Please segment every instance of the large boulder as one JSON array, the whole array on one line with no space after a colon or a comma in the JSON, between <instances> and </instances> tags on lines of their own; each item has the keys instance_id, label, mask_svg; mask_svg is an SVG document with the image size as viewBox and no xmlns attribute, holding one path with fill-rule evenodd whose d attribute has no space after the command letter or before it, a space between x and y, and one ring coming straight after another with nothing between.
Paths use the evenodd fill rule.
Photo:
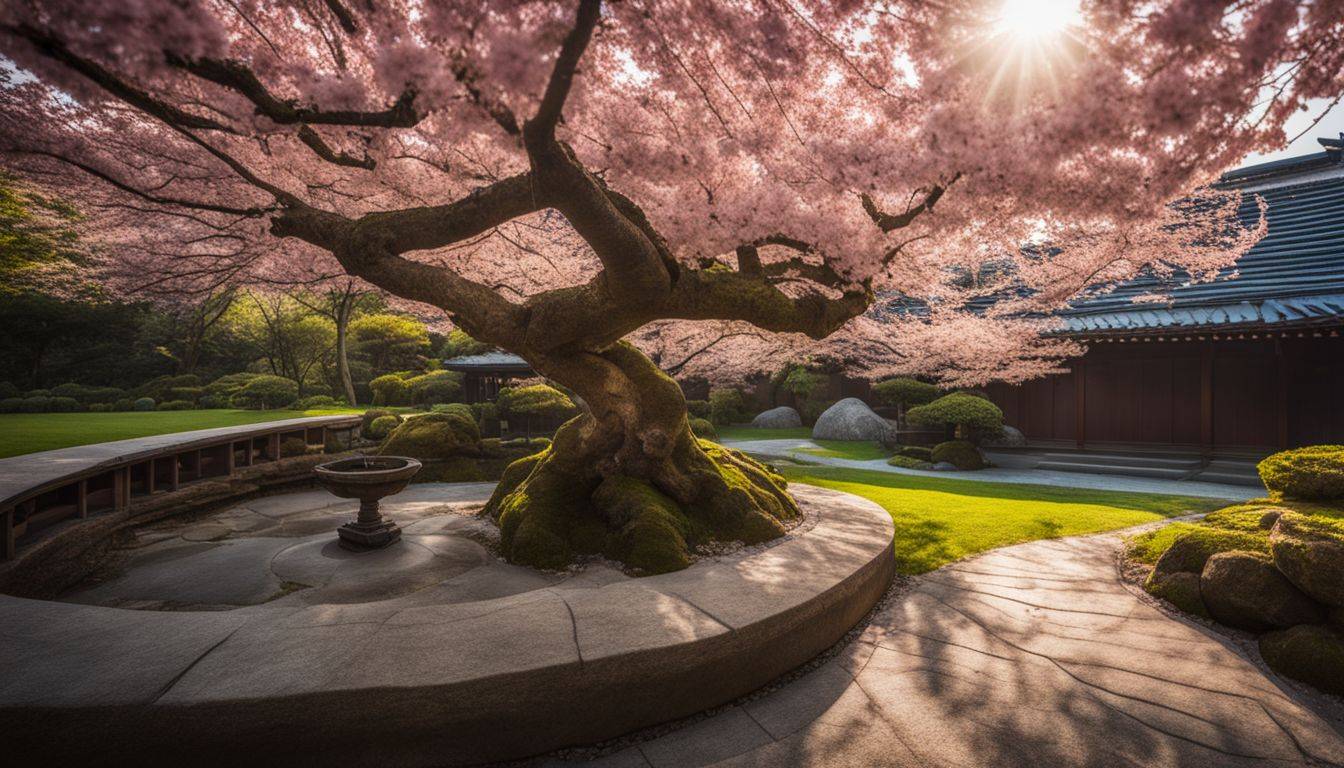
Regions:
<instances>
[{"instance_id":1,"label":"large boulder","mask_svg":"<svg viewBox=\"0 0 1344 768\"><path fill-rule=\"evenodd\" d=\"M1209 615L1202 600L1200 588L1200 575L1188 572L1177 572L1166 574L1153 572L1143 586L1147 592L1168 602L1183 612L1205 617Z\"/></svg>"},{"instance_id":2,"label":"large boulder","mask_svg":"<svg viewBox=\"0 0 1344 768\"><path fill-rule=\"evenodd\" d=\"M1271 668L1284 675L1307 683L1325 692L1344 695L1344 637L1326 626L1304 625L1262 636L1259 645L1262 657Z\"/></svg>"},{"instance_id":3,"label":"large boulder","mask_svg":"<svg viewBox=\"0 0 1344 768\"><path fill-rule=\"evenodd\" d=\"M1297 587L1315 599L1330 606L1344 606L1344 521L1320 516L1310 516L1294 512L1283 512L1276 521L1270 534L1271 548L1275 565Z\"/></svg>"},{"instance_id":4,"label":"large boulder","mask_svg":"<svg viewBox=\"0 0 1344 768\"><path fill-rule=\"evenodd\" d=\"M981 444L986 447L997 448L1014 448L1025 447L1027 443L1026 439L1023 433L1016 428L1006 425L1001 428L1001 432L999 435L987 437L982 440Z\"/></svg>"},{"instance_id":5,"label":"large boulder","mask_svg":"<svg viewBox=\"0 0 1344 768\"><path fill-rule=\"evenodd\" d=\"M812 430L812 438L817 439L852 441L870 441L889 442L894 439L895 431L890 423L871 409L868 405L858 398L846 398L839 401L823 412L818 418Z\"/></svg>"},{"instance_id":6,"label":"large boulder","mask_svg":"<svg viewBox=\"0 0 1344 768\"><path fill-rule=\"evenodd\" d=\"M1274 566L1270 559L1262 555L1246 552L1233 551L1215 554L1209 558L1200 576L1200 596L1210 616L1226 625L1256 631L1322 622L1325 617L1322 608L1288 581Z\"/></svg>"},{"instance_id":7,"label":"large boulder","mask_svg":"<svg viewBox=\"0 0 1344 768\"><path fill-rule=\"evenodd\" d=\"M794 408L787 406L781 406L761 412L751 422L752 427L769 429L796 428L802 426L802 420L798 412Z\"/></svg>"}]
</instances>

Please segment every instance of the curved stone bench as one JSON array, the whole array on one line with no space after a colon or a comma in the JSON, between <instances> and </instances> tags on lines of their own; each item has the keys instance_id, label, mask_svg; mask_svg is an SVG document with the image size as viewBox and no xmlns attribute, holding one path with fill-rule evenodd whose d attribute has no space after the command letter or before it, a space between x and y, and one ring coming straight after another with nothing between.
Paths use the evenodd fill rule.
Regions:
<instances>
[{"instance_id":1,"label":"curved stone bench","mask_svg":"<svg viewBox=\"0 0 1344 768\"><path fill-rule=\"evenodd\" d=\"M158 435L65 448L0 459L0 562L14 559L24 547L39 541L51 528L67 520L132 509L141 498L177 489L184 483L233 477L240 469L279 460L281 440L299 438L309 445L323 445L330 432L351 432L360 423L360 415L337 415L291 419Z\"/></svg>"},{"instance_id":2,"label":"curved stone bench","mask_svg":"<svg viewBox=\"0 0 1344 768\"><path fill-rule=\"evenodd\" d=\"M544 589L481 602L400 607L371 603L281 608L263 606L218 613L155 613L0 597L0 721L6 722L8 749L69 763L177 760L185 764L231 764L450 765L506 760L608 738L701 711L749 693L836 643L878 600L894 576L891 517L882 508L857 496L806 486L792 486L800 503L817 515L815 525L772 546L697 563L684 571L575 590Z\"/></svg>"}]
</instances>

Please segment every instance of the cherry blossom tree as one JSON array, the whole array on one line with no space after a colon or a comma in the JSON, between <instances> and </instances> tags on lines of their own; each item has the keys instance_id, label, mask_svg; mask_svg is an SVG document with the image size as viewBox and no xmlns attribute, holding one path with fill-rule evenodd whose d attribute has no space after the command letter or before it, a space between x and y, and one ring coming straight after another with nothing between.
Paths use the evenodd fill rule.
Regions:
<instances>
[{"instance_id":1,"label":"cherry blossom tree","mask_svg":"<svg viewBox=\"0 0 1344 768\"><path fill-rule=\"evenodd\" d=\"M549 566L596 548L653 570L684 564L687 544L706 539L760 540L777 535L798 511L777 477L748 459L693 438L680 392L640 348L669 366L712 365L726 371L784 355L831 353L868 371L945 372L958 383L1038 375L1076 347L1040 335L1039 315L1086 288L1151 270L1202 279L1229 265L1261 233L1234 225L1239 195L1206 186L1250 150L1284 144L1283 123L1308 101L1344 91L1344 13L1339 0L1085 0L1079 8L1048 0L893 0L877 3L813 0L483 0L475 2L263 0L15 0L0 10L1 50L10 62L0 94L0 130L9 167L80 202L108 262L149 275L325 265L406 300L439 309L475 338L515 352L583 398L586 411L559 431L552 449L511 469L491 503L509 558Z\"/></svg>"}]
</instances>

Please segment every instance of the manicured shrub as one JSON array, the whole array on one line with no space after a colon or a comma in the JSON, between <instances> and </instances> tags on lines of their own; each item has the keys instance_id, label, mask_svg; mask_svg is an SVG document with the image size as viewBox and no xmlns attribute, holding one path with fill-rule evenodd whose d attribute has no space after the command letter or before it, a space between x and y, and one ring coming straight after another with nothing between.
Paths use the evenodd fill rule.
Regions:
<instances>
[{"instance_id":1,"label":"manicured shrub","mask_svg":"<svg viewBox=\"0 0 1344 768\"><path fill-rule=\"evenodd\" d=\"M22 400L19 406L19 411L27 413L36 413L47 412L50 408L50 404L51 398L47 396L26 396Z\"/></svg>"},{"instance_id":2,"label":"manicured shrub","mask_svg":"<svg viewBox=\"0 0 1344 768\"><path fill-rule=\"evenodd\" d=\"M0 401L0 413L15 413L23 411L24 398L20 397L6 397Z\"/></svg>"},{"instance_id":3,"label":"manicured shrub","mask_svg":"<svg viewBox=\"0 0 1344 768\"><path fill-rule=\"evenodd\" d=\"M695 436L699 438L713 441L717 441L718 437L714 426L709 420L701 418L692 418L689 420L691 430Z\"/></svg>"},{"instance_id":4,"label":"manicured shrub","mask_svg":"<svg viewBox=\"0 0 1344 768\"><path fill-rule=\"evenodd\" d=\"M948 462L960 470L977 470L985 467L984 461L979 451L974 444L965 440L953 440L936 445L931 453L931 463Z\"/></svg>"},{"instance_id":5,"label":"manicured shrub","mask_svg":"<svg viewBox=\"0 0 1344 768\"><path fill-rule=\"evenodd\" d=\"M407 380L406 384L409 389L409 396L411 404L424 405L453 402L461 398L463 375L453 371L439 370L429 372Z\"/></svg>"},{"instance_id":6,"label":"manicured shrub","mask_svg":"<svg viewBox=\"0 0 1344 768\"><path fill-rule=\"evenodd\" d=\"M145 382L132 390L132 394L138 397L148 397L157 400L169 399L173 388L194 387L202 386L199 377L194 374L181 374L158 377Z\"/></svg>"},{"instance_id":7,"label":"manicured shrub","mask_svg":"<svg viewBox=\"0 0 1344 768\"><path fill-rule=\"evenodd\" d=\"M897 449L896 453L901 456L922 461L932 461L932 449L924 446L901 446Z\"/></svg>"},{"instance_id":8,"label":"manicured shrub","mask_svg":"<svg viewBox=\"0 0 1344 768\"><path fill-rule=\"evenodd\" d=\"M88 388L84 385L71 382L67 382L52 388L49 393L53 396L66 397L76 399L80 399L85 393Z\"/></svg>"},{"instance_id":9,"label":"manicured shrub","mask_svg":"<svg viewBox=\"0 0 1344 768\"><path fill-rule=\"evenodd\" d=\"M914 423L929 426L956 426L960 438L967 439L998 434L1002 431L1003 413L998 407L986 399L965 393L954 393L939 398L928 404L912 408L907 413L907 418Z\"/></svg>"},{"instance_id":10,"label":"manicured shrub","mask_svg":"<svg viewBox=\"0 0 1344 768\"><path fill-rule=\"evenodd\" d=\"M150 397L141 397L133 401L131 410L144 412L147 411L153 411L156 406L156 402L154 398Z\"/></svg>"},{"instance_id":11,"label":"manicured shrub","mask_svg":"<svg viewBox=\"0 0 1344 768\"><path fill-rule=\"evenodd\" d=\"M1262 481L1271 493L1280 496L1308 500L1327 500L1344 498L1344 445L1318 445L1289 450L1274 454L1261 461L1257 467Z\"/></svg>"},{"instance_id":12,"label":"manicured shrub","mask_svg":"<svg viewBox=\"0 0 1344 768\"><path fill-rule=\"evenodd\" d=\"M280 408L294 401L298 394L298 383L284 377L269 375L258 375L243 386L230 400L231 405L236 408L259 410L266 410Z\"/></svg>"},{"instance_id":13,"label":"manicured shrub","mask_svg":"<svg viewBox=\"0 0 1344 768\"><path fill-rule=\"evenodd\" d=\"M689 415L697 418L708 419L711 414L711 409L709 401L705 400L687 400L686 405Z\"/></svg>"},{"instance_id":14,"label":"manicured shrub","mask_svg":"<svg viewBox=\"0 0 1344 768\"><path fill-rule=\"evenodd\" d=\"M371 409L364 412L361 419L360 432L361 436L366 439L375 440L381 440L389 433L391 428L377 436L371 434L372 426L375 421L380 418L390 416L393 418L393 429L396 425L401 423L402 417L389 410L383 409Z\"/></svg>"},{"instance_id":15,"label":"manicured shrub","mask_svg":"<svg viewBox=\"0 0 1344 768\"><path fill-rule=\"evenodd\" d=\"M736 389L729 389L721 388L711 390L709 397L710 409L709 419L712 423L722 426L746 420L745 403L742 393Z\"/></svg>"},{"instance_id":16,"label":"manicured shrub","mask_svg":"<svg viewBox=\"0 0 1344 768\"><path fill-rule=\"evenodd\" d=\"M220 407L228 407L228 401L248 383L262 374L247 372L225 374L204 387L204 397L212 398L214 402L224 403Z\"/></svg>"},{"instance_id":17,"label":"manicured shrub","mask_svg":"<svg viewBox=\"0 0 1344 768\"><path fill-rule=\"evenodd\" d=\"M126 412L135 410L135 401L130 398L121 398L112 403L112 410L119 412Z\"/></svg>"},{"instance_id":18,"label":"manicured shrub","mask_svg":"<svg viewBox=\"0 0 1344 768\"><path fill-rule=\"evenodd\" d=\"M292 407L296 410L305 410L328 409L343 405L330 395L313 395L302 399L295 402Z\"/></svg>"},{"instance_id":19,"label":"manicured shrub","mask_svg":"<svg viewBox=\"0 0 1344 768\"><path fill-rule=\"evenodd\" d=\"M226 409L230 407L229 398L225 396L219 395L206 394L201 397L197 404L200 409Z\"/></svg>"},{"instance_id":20,"label":"manicured shrub","mask_svg":"<svg viewBox=\"0 0 1344 768\"><path fill-rule=\"evenodd\" d=\"M477 420L477 412L472 406L462 403L441 403L431 406L431 412L436 413L456 413L461 414L475 421Z\"/></svg>"},{"instance_id":21,"label":"manicured shrub","mask_svg":"<svg viewBox=\"0 0 1344 768\"><path fill-rule=\"evenodd\" d=\"M82 410L83 408L79 401L71 397L51 397L48 406L48 411L53 412L77 412Z\"/></svg>"},{"instance_id":22,"label":"manicured shrub","mask_svg":"<svg viewBox=\"0 0 1344 768\"><path fill-rule=\"evenodd\" d=\"M910 469L917 469L926 470L932 467L932 462L898 454L888 458L887 463L892 466Z\"/></svg>"},{"instance_id":23,"label":"manicured shrub","mask_svg":"<svg viewBox=\"0 0 1344 768\"><path fill-rule=\"evenodd\" d=\"M192 410L195 408L195 404L187 400L171 400L160 402L155 409L159 411L179 411Z\"/></svg>"},{"instance_id":24,"label":"manicured shrub","mask_svg":"<svg viewBox=\"0 0 1344 768\"><path fill-rule=\"evenodd\" d=\"M500 409L510 416L516 415L548 417L560 417L574 413L578 408L567 395L554 387L544 384L537 384L516 388L508 388L501 390L498 402Z\"/></svg>"},{"instance_id":25,"label":"manicured shrub","mask_svg":"<svg viewBox=\"0 0 1344 768\"><path fill-rule=\"evenodd\" d=\"M7 381L0 381L0 399L11 399L19 397L21 393L17 386Z\"/></svg>"},{"instance_id":26,"label":"manicured shrub","mask_svg":"<svg viewBox=\"0 0 1344 768\"><path fill-rule=\"evenodd\" d=\"M395 374L388 374L374 379L369 382L369 386L373 394L373 404L384 406L409 405L410 387L405 379Z\"/></svg>"},{"instance_id":27,"label":"manicured shrub","mask_svg":"<svg viewBox=\"0 0 1344 768\"><path fill-rule=\"evenodd\" d=\"M173 400L183 400L195 403L204 393L204 387L193 386L191 387L175 387L168 390L168 397Z\"/></svg>"},{"instance_id":28,"label":"manicured shrub","mask_svg":"<svg viewBox=\"0 0 1344 768\"><path fill-rule=\"evenodd\" d=\"M466 415L460 411L427 414L408 419L394 429L379 452L385 455L409 456L420 459L444 459L479 451L480 435L478 427L467 410Z\"/></svg>"},{"instance_id":29,"label":"manicured shrub","mask_svg":"<svg viewBox=\"0 0 1344 768\"><path fill-rule=\"evenodd\" d=\"M112 409L112 405L108 403L91 403L88 407L89 412L101 413L102 412L110 412Z\"/></svg>"},{"instance_id":30,"label":"manicured shrub","mask_svg":"<svg viewBox=\"0 0 1344 768\"><path fill-rule=\"evenodd\" d=\"M498 406L493 402L483 401L471 404L470 407L479 425L499 420L499 411Z\"/></svg>"},{"instance_id":31,"label":"manicured shrub","mask_svg":"<svg viewBox=\"0 0 1344 768\"><path fill-rule=\"evenodd\" d=\"M82 402L91 404L96 403L110 404L114 403L118 400L126 397L126 391L117 387L90 387L84 389L82 396L75 396Z\"/></svg>"},{"instance_id":32,"label":"manicured shrub","mask_svg":"<svg viewBox=\"0 0 1344 768\"><path fill-rule=\"evenodd\" d=\"M879 382L872 387L873 397L882 405L905 408L930 404L939 397L940 391L937 386L908 377L898 377Z\"/></svg>"},{"instance_id":33,"label":"manicured shrub","mask_svg":"<svg viewBox=\"0 0 1344 768\"><path fill-rule=\"evenodd\" d=\"M308 447L304 439L299 438L288 438L280 442L280 457L291 457L305 455L308 451Z\"/></svg>"},{"instance_id":34,"label":"manicured shrub","mask_svg":"<svg viewBox=\"0 0 1344 768\"><path fill-rule=\"evenodd\" d=\"M367 439L376 440L383 440L402 423L401 418L394 414L388 414L376 418L365 428L361 430L361 434Z\"/></svg>"},{"instance_id":35,"label":"manicured shrub","mask_svg":"<svg viewBox=\"0 0 1344 768\"><path fill-rule=\"evenodd\" d=\"M52 396L51 390L46 389L33 389L24 393L24 398L48 398Z\"/></svg>"}]
</instances>

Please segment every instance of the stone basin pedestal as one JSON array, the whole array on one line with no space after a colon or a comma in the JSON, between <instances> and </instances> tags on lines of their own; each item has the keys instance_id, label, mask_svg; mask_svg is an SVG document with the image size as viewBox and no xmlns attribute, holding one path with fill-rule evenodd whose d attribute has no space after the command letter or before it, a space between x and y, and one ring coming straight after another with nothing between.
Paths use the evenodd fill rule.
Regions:
<instances>
[{"instance_id":1,"label":"stone basin pedestal","mask_svg":"<svg viewBox=\"0 0 1344 768\"><path fill-rule=\"evenodd\" d=\"M348 550L361 551L385 547L401 539L401 529L392 520L383 518L379 511L379 499L401 492L423 465L413 458L390 456L374 456L344 459L316 466L314 471L320 483L329 491L338 497L360 499L360 506L356 520L342 525L337 529L340 545Z\"/></svg>"}]
</instances>

